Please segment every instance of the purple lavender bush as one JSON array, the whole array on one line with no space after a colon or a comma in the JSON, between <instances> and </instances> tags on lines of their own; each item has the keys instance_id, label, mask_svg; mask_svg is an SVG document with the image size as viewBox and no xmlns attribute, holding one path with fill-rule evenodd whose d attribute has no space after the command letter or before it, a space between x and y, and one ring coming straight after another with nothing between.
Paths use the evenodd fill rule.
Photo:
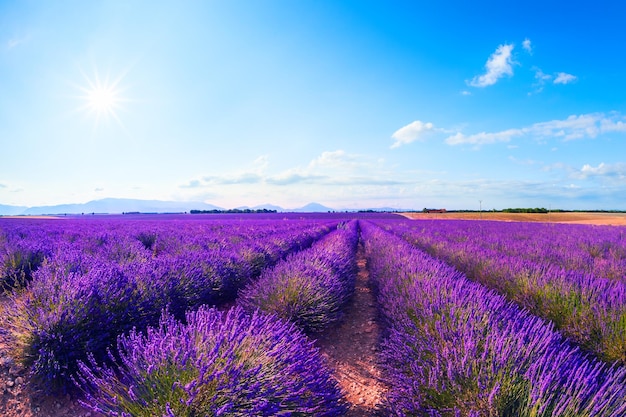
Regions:
<instances>
[{"instance_id":1,"label":"purple lavender bush","mask_svg":"<svg viewBox=\"0 0 626 417\"><path fill-rule=\"evenodd\" d=\"M33 274L43 263L46 258L50 257L52 252L51 243L48 234L44 231L40 229L28 229L24 227L18 227L14 224L10 224L12 228L5 227L4 229L0 228L0 290L9 291L18 288L24 287L32 278Z\"/></svg>"},{"instance_id":2,"label":"purple lavender bush","mask_svg":"<svg viewBox=\"0 0 626 417\"><path fill-rule=\"evenodd\" d=\"M15 341L13 349L15 357L22 360L42 383L53 390L64 390L77 368L77 361L86 359L88 352L98 360L106 360L108 348L113 346L118 336L135 328L141 330L157 323L162 310L167 307L176 318L183 319L186 311L204 304L219 304L236 291L237 282L249 280L247 265L230 252L191 251L183 256L162 256L157 258L119 264L103 258L102 254L87 254L79 250L68 250L39 270L27 291L13 294L6 307L7 315L3 319L3 323Z\"/></svg>"},{"instance_id":3,"label":"purple lavender bush","mask_svg":"<svg viewBox=\"0 0 626 417\"><path fill-rule=\"evenodd\" d=\"M258 279L243 289L239 294L238 303L250 312L258 309L291 321L307 332L319 331L340 317L342 308L354 291L356 271L356 252L358 241L357 221L352 221L321 239L309 249L292 254L272 268L266 269Z\"/></svg>"},{"instance_id":4,"label":"purple lavender bush","mask_svg":"<svg viewBox=\"0 0 626 417\"><path fill-rule=\"evenodd\" d=\"M513 302L539 316L549 320L565 335L589 352L608 362L618 361L622 365L626 365L626 243L624 228L607 226L486 222L458 221L396 222L388 221L381 223L409 242L459 269L469 278L501 293Z\"/></svg>"},{"instance_id":5,"label":"purple lavender bush","mask_svg":"<svg viewBox=\"0 0 626 417\"><path fill-rule=\"evenodd\" d=\"M185 325L165 313L157 327L148 329L146 334L133 331L117 340L119 356L112 356L115 367L100 366L95 359L82 363L76 382L85 393L84 404L96 412L109 416L149 417L158 416L184 417L189 416L336 416L345 414L346 410L339 388L324 365L320 354L311 341L292 325L273 316L256 313L250 316L236 306L226 314L212 308L202 307L195 312L187 313Z\"/></svg>"},{"instance_id":6,"label":"purple lavender bush","mask_svg":"<svg viewBox=\"0 0 626 417\"><path fill-rule=\"evenodd\" d=\"M159 309L165 307L155 298L149 298L141 291L138 281L118 265L94 261L87 266L84 259L79 273L68 272L64 269L65 263L51 264L39 270L27 291L20 294L14 294L5 309L6 315L3 323L12 335L14 356L29 366L35 377L52 390L64 390L72 375L77 369L77 360L86 358L87 352L91 352L99 358L106 356L106 349L114 343L119 334L129 331L134 327L143 328L158 321Z\"/></svg>"},{"instance_id":7,"label":"purple lavender bush","mask_svg":"<svg viewBox=\"0 0 626 417\"><path fill-rule=\"evenodd\" d=\"M508 302L502 296L466 279L462 273L422 252L401 239L367 222L362 222L361 229L372 278L376 283L378 300L386 326L386 333L381 356L387 381L391 387L385 404L390 415L403 416L626 416L626 368L612 367L589 357L570 345L551 325Z\"/></svg>"},{"instance_id":8,"label":"purple lavender bush","mask_svg":"<svg viewBox=\"0 0 626 417\"><path fill-rule=\"evenodd\" d=\"M224 221L205 222L194 220L186 222L135 222L108 218L104 220L47 222L57 239L54 243L54 252L33 275L33 279L26 289L11 294L0 322L12 341L12 356L26 364L43 385L54 390L71 389L70 379L77 369L78 360L86 360L89 353L99 362L107 359L107 349L113 348L118 336L134 328L142 332L150 325L156 325L163 309L167 307L175 318L184 319L186 311L204 304L217 305L234 298L238 290L250 281L262 266L318 239L331 229L324 223L309 221L305 223L257 221L229 223Z\"/></svg>"}]
</instances>

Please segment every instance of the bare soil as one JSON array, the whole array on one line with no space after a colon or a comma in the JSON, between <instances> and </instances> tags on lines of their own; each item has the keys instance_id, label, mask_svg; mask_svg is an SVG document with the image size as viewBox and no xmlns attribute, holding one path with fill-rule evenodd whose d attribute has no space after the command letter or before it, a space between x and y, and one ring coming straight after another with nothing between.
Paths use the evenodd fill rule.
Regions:
<instances>
[{"instance_id":1,"label":"bare soil","mask_svg":"<svg viewBox=\"0 0 626 417\"><path fill-rule=\"evenodd\" d=\"M378 346L381 338L377 305L373 294L365 259L362 248L358 250L358 272L355 289L355 295L344 309L345 315L340 322L323 332L314 336L317 345L326 359L346 397L351 406L346 416L353 417L372 416L380 413L379 405L384 397L387 389L381 378L381 372L378 365L377 358Z\"/></svg>"},{"instance_id":2,"label":"bare soil","mask_svg":"<svg viewBox=\"0 0 626 417\"><path fill-rule=\"evenodd\" d=\"M398 213L410 219L449 219L482 220L517 221L526 222L544 222L565 223L584 224L607 225L626 225L626 213L591 213L577 212L555 213L512 213L490 212L473 212L469 213L465 212L457 213L453 212L437 213L406 212L408 213Z\"/></svg>"}]
</instances>

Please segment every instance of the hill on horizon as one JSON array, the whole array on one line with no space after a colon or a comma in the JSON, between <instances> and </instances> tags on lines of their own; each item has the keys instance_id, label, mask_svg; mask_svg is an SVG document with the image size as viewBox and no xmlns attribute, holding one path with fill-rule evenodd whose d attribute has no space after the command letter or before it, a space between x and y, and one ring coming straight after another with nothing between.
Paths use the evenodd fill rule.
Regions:
<instances>
[{"instance_id":1,"label":"hill on horizon","mask_svg":"<svg viewBox=\"0 0 626 417\"><path fill-rule=\"evenodd\" d=\"M48 215L71 214L119 214L132 212L147 213L182 213L194 210L224 210L226 209L209 203L199 202L189 202L112 198L106 198L82 203L27 207L23 206L0 205L0 215ZM313 202L298 208L288 209L269 203L252 207L252 209L260 209L275 210L279 212L324 212L335 211L335 209ZM237 208L244 209L251 207L243 206Z\"/></svg>"}]
</instances>

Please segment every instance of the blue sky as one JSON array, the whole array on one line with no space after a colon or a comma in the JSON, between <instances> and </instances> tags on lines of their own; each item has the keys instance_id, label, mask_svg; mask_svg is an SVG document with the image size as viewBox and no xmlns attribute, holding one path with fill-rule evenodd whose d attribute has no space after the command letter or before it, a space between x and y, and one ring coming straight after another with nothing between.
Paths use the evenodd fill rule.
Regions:
<instances>
[{"instance_id":1,"label":"blue sky","mask_svg":"<svg viewBox=\"0 0 626 417\"><path fill-rule=\"evenodd\" d=\"M428 1L225 0L221 1L0 1L0 204L32 206L82 202L109 197L209 202L227 208L273 203L291 209L315 201L337 209L370 207L476 209L535 207L574 209L626 209L626 46L623 27L626 3L620 1L576 2L515 1L507 2Z\"/></svg>"}]
</instances>

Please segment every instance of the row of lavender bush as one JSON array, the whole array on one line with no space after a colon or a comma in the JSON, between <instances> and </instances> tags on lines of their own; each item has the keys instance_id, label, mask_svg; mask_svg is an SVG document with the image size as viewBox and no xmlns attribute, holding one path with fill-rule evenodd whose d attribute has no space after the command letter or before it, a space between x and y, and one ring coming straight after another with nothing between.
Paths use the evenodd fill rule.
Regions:
<instances>
[{"instance_id":1,"label":"row of lavender bush","mask_svg":"<svg viewBox=\"0 0 626 417\"><path fill-rule=\"evenodd\" d=\"M383 222L411 243L444 260L462 271L470 278L503 294L510 300L538 315L552 321L565 335L606 361L617 361L626 366L626 230L621 227L578 225L455 221L418 221L414 222Z\"/></svg>"},{"instance_id":2,"label":"row of lavender bush","mask_svg":"<svg viewBox=\"0 0 626 417\"><path fill-rule=\"evenodd\" d=\"M2 328L10 333L14 356L23 360L46 385L66 389L80 359L85 360L89 354L99 361L106 360L106 350L114 344L117 337L134 329L141 331L157 323L164 307L177 319L184 319L186 311L204 304L217 304L233 298L237 292L265 267L270 266L291 251L303 249L328 232L335 221L276 222L169 222L145 223L93 221L72 223L67 219L50 226L57 240L53 242L51 255L33 275L32 281L25 289L11 293L2 316Z\"/></svg>"},{"instance_id":3,"label":"row of lavender bush","mask_svg":"<svg viewBox=\"0 0 626 417\"><path fill-rule=\"evenodd\" d=\"M306 332L312 332L321 330L340 317L342 307L352 295L354 291L356 272L356 252L359 239L357 221L353 220L334 231L318 241L309 249L292 254L272 268L265 269L259 279L249 284L240 294L237 301L245 310L252 312L258 309L264 312L271 313L294 323Z\"/></svg>"},{"instance_id":4,"label":"row of lavender bush","mask_svg":"<svg viewBox=\"0 0 626 417\"><path fill-rule=\"evenodd\" d=\"M381 354L390 391L385 402L391 415L469 416L626 416L626 368L610 367L584 354L570 344L549 324L506 301L502 296L466 279L462 273L419 250L400 238L368 222L361 222L361 229L371 275L377 286L378 298L387 327L387 333Z\"/></svg>"},{"instance_id":5,"label":"row of lavender bush","mask_svg":"<svg viewBox=\"0 0 626 417\"><path fill-rule=\"evenodd\" d=\"M111 355L114 367L102 366L92 358L87 364L82 363L77 382L85 394L84 405L107 416L124 417L273 416L338 416L346 414L346 406L338 386L325 366L319 351L305 335L292 324L272 315L256 312L249 316L238 306L224 313L213 308L202 307L196 311L187 313L185 325L165 314L157 328L149 328L146 335L134 331L118 339L119 359Z\"/></svg>"}]
</instances>

